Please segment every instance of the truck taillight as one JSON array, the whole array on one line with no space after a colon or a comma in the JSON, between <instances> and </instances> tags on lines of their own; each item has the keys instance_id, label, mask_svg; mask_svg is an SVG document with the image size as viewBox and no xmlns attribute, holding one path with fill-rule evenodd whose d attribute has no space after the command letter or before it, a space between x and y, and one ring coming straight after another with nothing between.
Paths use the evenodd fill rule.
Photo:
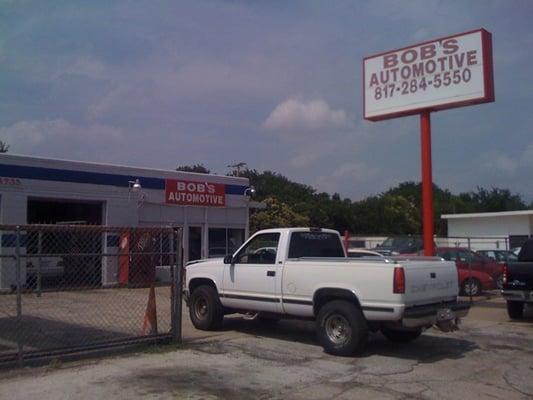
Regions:
<instances>
[{"instance_id":1,"label":"truck taillight","mask_svg":"<svg viewBox=\"0 0 533 400\"><path fill-rule=\"evenodd\" d=\"M507 264L505 263L503 264L502 273L502 284L505 285L507 284L508 278L508 273Z\"/></svg>"},{"instance_id":2,"label":"truck taillight","mask_svg":"<svg viewBox=\"0 0 533 400\"><path fill-rule=\"evenodd\" d=\"M394 268L393 289L393 293L397 294L401 294L405 293L405 277L404 268L402 267L396 267Z\"/></svg>"}]
</instances>

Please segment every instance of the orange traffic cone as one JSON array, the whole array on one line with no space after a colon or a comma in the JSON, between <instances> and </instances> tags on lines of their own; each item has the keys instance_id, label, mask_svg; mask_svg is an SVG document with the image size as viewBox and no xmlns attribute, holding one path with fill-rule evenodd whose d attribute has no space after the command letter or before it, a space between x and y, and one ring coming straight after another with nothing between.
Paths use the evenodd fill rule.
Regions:
<instances>
[{"instance_id":1,"label":"orange traffic cone","mask_svg":"<svg viewBox=\"0 0 533 400\"><path fill-rule=\"evenodd\" d=\"M154 285L152 284L150 287L149 296L144 318L143 325L143 335L157 335L157 317L156 302Z\"/></svg>"}]
</instances>

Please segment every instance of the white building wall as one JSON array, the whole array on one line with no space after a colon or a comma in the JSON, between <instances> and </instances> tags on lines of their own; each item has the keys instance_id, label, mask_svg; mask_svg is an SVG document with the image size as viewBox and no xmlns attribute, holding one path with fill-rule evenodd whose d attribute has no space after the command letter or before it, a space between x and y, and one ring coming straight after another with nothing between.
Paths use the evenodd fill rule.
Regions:
<instances>
[{"instance_id":1,"label":"white building wall","mask_svg":"<svg viewBox=\"0 0 533 400\"><path fill-rule=\"evenodd\" d=\"M482 218L459 218L461 219L452 218L448 219L448 237L506 237L510 235L528 235L531 231L531 224L530 217L526 215L519 215L517 216L498 216Z\"/></svg>"}]
</instances>

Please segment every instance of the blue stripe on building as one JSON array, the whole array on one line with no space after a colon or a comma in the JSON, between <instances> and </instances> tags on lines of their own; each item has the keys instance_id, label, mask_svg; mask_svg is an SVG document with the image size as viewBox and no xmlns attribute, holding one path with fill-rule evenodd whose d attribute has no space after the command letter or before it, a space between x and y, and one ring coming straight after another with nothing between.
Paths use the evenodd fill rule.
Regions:
<instances>
[{"instance_id":1,"label":"blue stripe on building","mask_svg":"<svg viewBox=\"0 0 533 400\"><path fill-rule=\"evenodd\" d=\"M14 233L5 233L1 234L1 247L5 247L7 248L12 247L16 247L17 241L17 235ZM25 247L27 242L27 235L25 234L21 234L20 237L20 245L21 247Z\"/></svg>"},{"instance_id":2,"label":"blue stripe on building","mask_svg":"<svg viewBox=\"0 0 533 400\"><path fill-rule=\"evenodd\" d=\"M156 178L104 173L47 168L41 167L21 166L0 164L0 176L5 177L51 181L90 184L112 186L125 187L129 187L129 181L139 179L143 188L148 189L165 190L165 179L161 178ZM248 186L234 185L229 184L225 186L225 193L232 195L243 195Z\"/></svg>"}]
</instances>

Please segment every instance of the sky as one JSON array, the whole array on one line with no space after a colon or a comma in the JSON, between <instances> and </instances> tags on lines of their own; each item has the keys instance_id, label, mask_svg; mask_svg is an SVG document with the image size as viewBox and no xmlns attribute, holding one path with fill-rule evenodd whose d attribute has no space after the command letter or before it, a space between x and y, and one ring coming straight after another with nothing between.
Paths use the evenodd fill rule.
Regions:
<instances>
[{"instance_id":1,"label":"sky","mask_svg":"<svg viewBox=\"0 0 533 400\"><path fill-rule=\"evenodd\" d=\"M244 161L250 169L274 171L325 192L357 200L377 194L401 182L420 179L420 131L418 115L373 123L363 119L362 59L366 56L461 32L482 28L492 33L496 102L432 113L433 181L454 193L493 187L509 189L533 201L533 1L468 1L392 0L356 1L114 1L90 0L46 1L0 0L0 139L10 144L9 153L167 169L201 163L219 175L229 172L227 165Z\"/></svg>"}]
</instances>

